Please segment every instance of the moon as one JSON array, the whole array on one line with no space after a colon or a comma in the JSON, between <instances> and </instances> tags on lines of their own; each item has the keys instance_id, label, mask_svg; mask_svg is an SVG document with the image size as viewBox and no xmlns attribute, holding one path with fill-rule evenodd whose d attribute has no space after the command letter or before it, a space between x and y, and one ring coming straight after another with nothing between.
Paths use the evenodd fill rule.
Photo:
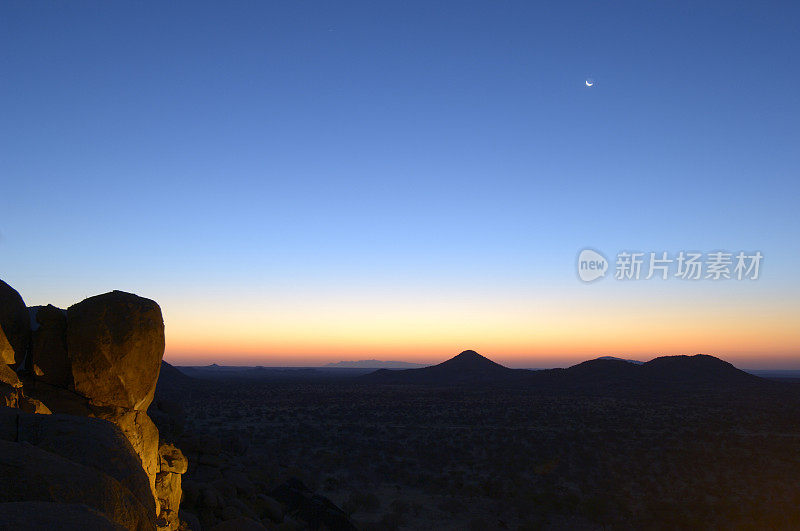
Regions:
<instances>
[{"instance_id":1,"label":"moon","mask_svg":"<svg viewBox=\"0 0 800 531\"><path fill-rule=\"evenodd\" d=\"M585 83L586 86L589 87L593 86L594 82L589 80L586 80Z\"/></svg>"}]
</instances>

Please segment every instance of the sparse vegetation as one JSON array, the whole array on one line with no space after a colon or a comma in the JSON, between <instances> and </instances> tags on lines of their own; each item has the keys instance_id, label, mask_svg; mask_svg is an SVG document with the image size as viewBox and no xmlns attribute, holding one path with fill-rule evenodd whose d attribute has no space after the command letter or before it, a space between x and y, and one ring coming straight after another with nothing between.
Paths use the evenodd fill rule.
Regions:
<instances>
[{"instance_id":1,"label":"sparse vegetation","mask_svg":"<svg viewBox=\"0 0 800 531\"><path fill-rule=\"evenodd\" d=\"M800 524L800 453L800 386L778 385L770 392L698 394L642 398L540 395L527 389L451 388L357 385L351 382L291 383L240 381L200 382L183 396L191 429L215 434L220 440L249 440L248 467L263 468L266 483L294 474L342 507L361 528L390 529L548 528L709 527L797 528Z\"/></svg>"}]
</instances>

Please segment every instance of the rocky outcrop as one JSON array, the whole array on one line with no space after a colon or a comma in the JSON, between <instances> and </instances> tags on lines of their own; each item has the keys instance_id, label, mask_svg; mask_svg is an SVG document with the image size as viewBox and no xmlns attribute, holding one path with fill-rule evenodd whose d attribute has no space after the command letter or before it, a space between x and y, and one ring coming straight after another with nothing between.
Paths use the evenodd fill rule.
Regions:
<instances>
[{"instance_id":1,"label":"rocky outcrop","mask_svg":"<svg viewBox=\"0 0 800 531\"><path fill-rule=\"evenodd\" d=\"M128 410L123 408L105 407L92 407L92 416L112 422L118 426L126 437L141 460L141 465L148 477L152 494L158 511L159 507L157 494L155 488L156 476L159 471L159 459L158 455L159 433L155 425L144 411Z\"/></svg>"},{"instance_id":2,"label":"rocky outcrop","mask_svg":"<svg viewBox=\"0 0 800 531\"><path fill-rule=\"evenodd\" d=\"M271 496L283 504L286 508L286 512L298 519L305 522L313 529L327 529L339 531L355 531L356 529L344 512L327 498L315 494L309 489L297 478L291 478L272 491Z\"/></svg>"},{"instance_id":3,"label":"rocky outcrop","mask_svg":"<svg viewBox=\"0 0 800 531\"><path fill-rule=\"evenodd\" d=\"M15 354L14 350L4 332L1 323L0 326L0 363L4 364L13 364L15 361Z\"/></svg>"},{"instance_id":4,"label":"rocky outcrop","mask_svg":"<svg viewBox=\"0 0 800 531\"><path fill-rule=\"evenodd\" d=\"M32 414L57 413L58 425L63 428L70 424L71 415L105 420L117 429L116 438L104 439L106 446L119 445L121 438L135 457L135 462L125 462L123 468L134 468L145 480L134 489L138 503L154 516L152 523L161 528L177 529L180 525L181 475L187 468L180 465L180 451L173 445L161 445L158 429L147 413L155 391L165 344L163 319L159 306L153 301L133 294L117 291L92 297L63 310L51 305L26 308L19 294L0 280L0 351L3 357L0 367L0 406L9 406ZM26 502L31 501L66 502L77 498L59 486L51 498L40 495L0 501ZM96 443L87 438L82 451L94 456ZM84 466L78 455L69 455L71 464ZM108 507L104 505L93 508L108 516ZM46 451L60 455L52 444L47 443ZM117 496L112 485L106 481L111 496ZM132 529L130 517L120 524ZM115 514L111 521L120 523L120 516ZM10 439L17 445L25 441ZM121 480L112 474L112 482ZM45 472L31 469L31 473Z\"/></svg>"},{"instance_id":5,"label":"rocky outcrop","mask_svg":"<svg viewBox=\"0 0 800 531\"><path fill-rule=\"evenodd\" d=\"M4 346L4 342L0 339L0 355L4 364L18 364L22 362L27 354L30 337L30 326L28 312L22 298L19 293L5 282L0 279L0 326L8 344Z\"/></svg>"},{"instance_id":6,"label":"rocky outcrop","mask_svg":"<svg viewBox=\"0 0 800 531\"><path fill-rule=\"evenodd\" d=\"M34 501L36 502L14 502L0 503L0 512L3 529L39 529L43 530L56 529L60 531L84 531L88 529L95 531L126 531L125 527L109 519L103 514L85 504L59 503Z\"/></svg>"},{"instance_id":7,"label":"rocky outcrop","mask_svg":"<svg viewBox=\"0 0 800 531\"><path fill-rule=\"evenodd\" d=\"M181 475L187 472L188 462L180 450L172 444L165 443L160 445L158 452L159 458L159 471L156 476L155 488L161 509L161 515L169 524L172 529L180 524L179 512L182 492L181 485Z\"/></svg>"},{"instance_id":8,"label":"rocky outcrop","mask_svg":"<svg viewBox=\"0 0 800 531\"><path fill-rule=\"evenodd\" d=\"M67 311L66 339L68 356L73 380L74 390L98 405L110 405L128 409L146 411L153 398L165 345L164 326L160 308L154 301L119 291L92 297L70 307Z\"/></svg>"},{"instance_id":9,"label":"rocky outcrop","mask_svg":"<svg viewBox=\"0 0 800 531\"><path fill-rule=\"evenodd\" d=\"M127 529L143 530L152 529L155 524L155 511L150 499L145 474L138 465L137 456L115 425L94 419L32 414L9 408L0 408L0 502L49 502L55 504L84 504L99 512L111 521ZM4 513L0 513L0 520L5 526Z\"/></svg>"},{"instance_id":10,"label":"rocky outcrop","mask_svg":"<svg viewBox=\"0 0 800 531\"><path fill-rule=\"evenodd\" d=\"M69 415L46 415L27 413L13 408L0 408L0 440L34 446L40 449L59 456L71 462L94 469L112 477L124 486L145 509L153 504L147 477L140 465L138 456L119 428L113 424L96 419L76 417ZM156 516L153 510L152 519Z\"/></svg>"}]
</instances>

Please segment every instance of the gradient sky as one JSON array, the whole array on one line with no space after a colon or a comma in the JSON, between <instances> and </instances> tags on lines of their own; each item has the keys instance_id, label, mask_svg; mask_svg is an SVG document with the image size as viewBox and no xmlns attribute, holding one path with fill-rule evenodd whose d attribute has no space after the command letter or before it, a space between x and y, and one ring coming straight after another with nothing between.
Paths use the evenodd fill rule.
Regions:
<instances>
[{"instance_id":1,"label":"gradient sky","mask_svg":"<svg viewBox=\"0 0 800 531\"><path fill-rule=\"evenodd\" d=\"M6 1L0 7L0 276L20 291L29 305L51 303L64 307L94 294L122 288L156 300L163 306L167 335L167 360L176 363L311 365L337 360L372 358L438 362L469 347L511 366L560 366L604 354L648 359L661 354L711 353L745 367L800 368L800 134L796 120L800 114L800 5L792 3L518 2L52 2ZM618 251L760 250L765 257L759 281L578 281L574 261L583 247L599 249L612 259Z\"/></svg>"}]
</instances>

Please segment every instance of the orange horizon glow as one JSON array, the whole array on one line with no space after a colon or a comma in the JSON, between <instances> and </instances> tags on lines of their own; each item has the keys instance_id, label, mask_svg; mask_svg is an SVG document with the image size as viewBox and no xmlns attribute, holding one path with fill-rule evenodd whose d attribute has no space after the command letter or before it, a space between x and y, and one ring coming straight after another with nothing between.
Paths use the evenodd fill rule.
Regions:
<instances>
[{"instance_id":1,"label":"orange horizon glow","mask_svg":"<svg viewBox=\"0 0 800 531\"><path fill-rule=\"evenodd\" d=\"M167 312L167 346L165 360L176 365L237 365L318 366L331 362L370 359L436 364L470 348L504 365L515 367L562 367L605 355L644 360L663 355L707 353L745 368L800 368L800 335L792 301L748 299L737 304L723 298L698 300L687 306L679 297L665 297L655 306L643 297L624 297L599 303L578 298L545 297L533 304L512 300L482 300L470 303L430 300L417 304L414 299L394 301L390 307L355 299L316 305L313 312L303 305L242 305L211 321L207 315L189 307L182 308L174 321Z\"/></svg>"}]
</instances>

